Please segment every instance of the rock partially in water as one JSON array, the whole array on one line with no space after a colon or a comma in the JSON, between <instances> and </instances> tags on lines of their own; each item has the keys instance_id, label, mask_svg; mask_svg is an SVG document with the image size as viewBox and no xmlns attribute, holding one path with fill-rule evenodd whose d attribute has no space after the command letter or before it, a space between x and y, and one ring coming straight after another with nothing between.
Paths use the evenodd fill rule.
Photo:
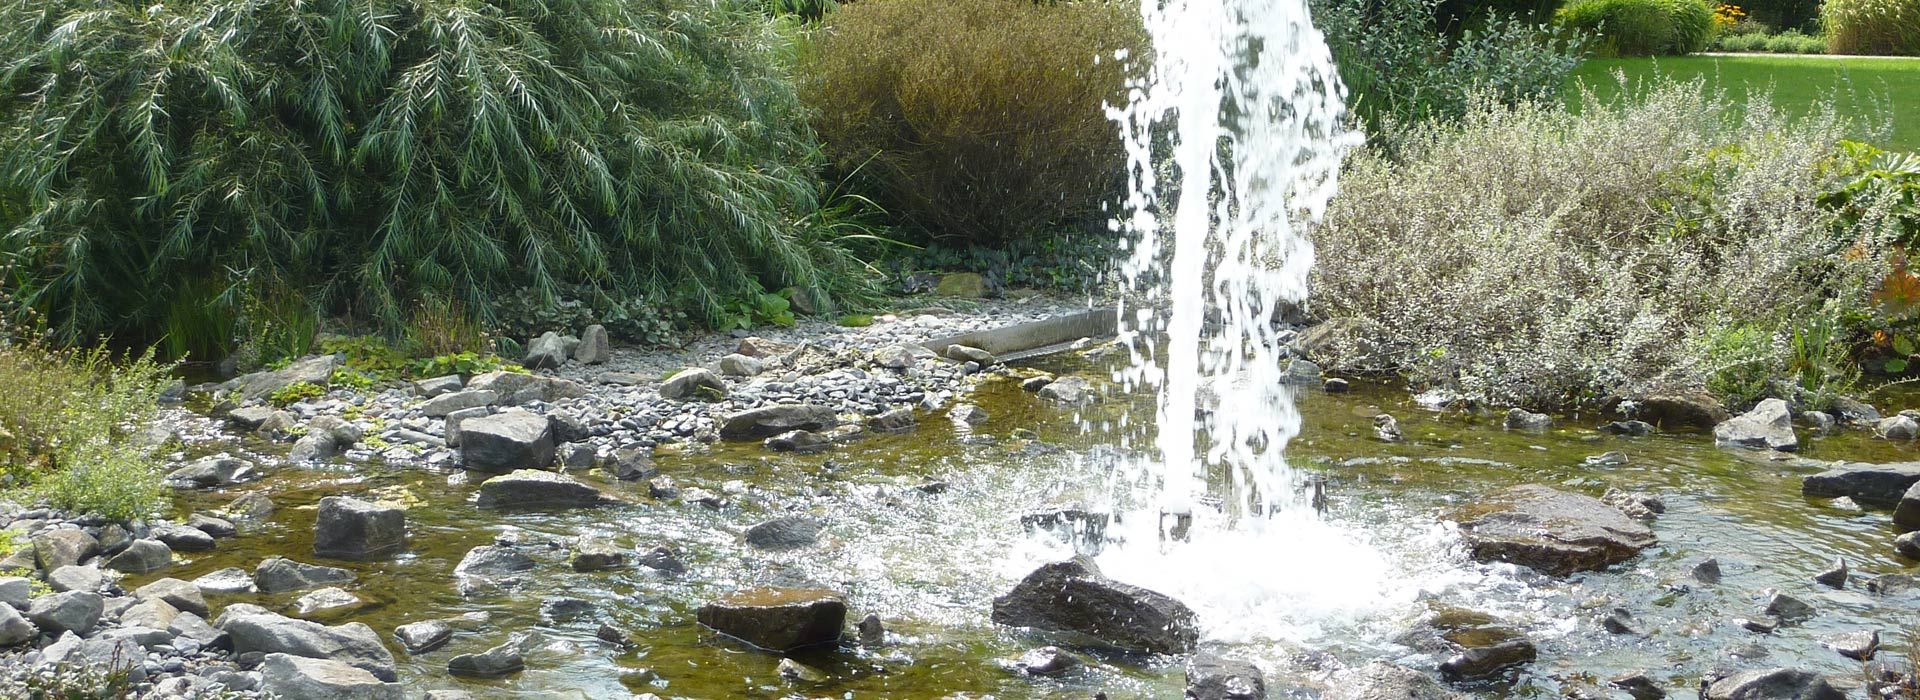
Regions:
<instances>
[{"instance_id":1,"label":"rock partially in water","mask_svg":"<svg viewBox=\"0 0 1920 700\"><path fill-rule=\"evenodd\" d=\"M1828 683L1824 676L1812 672L1781 668L1741 671L1712 681L1701 692L1701 700L1844 700L1845 695Z\"/></svg>"},{"instance_id":2,"label":"rock partially in water","mask_svg":"<svg viewBox=\"0 0 1920 700\"><path fill-rule=\"evenodd\" d=\"M829 407L807 404L778 404L743 411L726 416L720 427L720 436L729 440L749 439L762 439L792 430L826 431L838 424L836 412Z\"/></svg>"},{"instance_id":3,"label":"rock partially in water","mask_svg":"<svg viewBox=\"0 0 1920 700\"><path fill-rule=\"evenodd\" d=\"M1905 415L1896 415L1878 420L1874 426L1874 435L1879 438L1894 441L1911 441L1920 435L1920 421L1916 421L1913 417Z\"/></svg>"},{"instance_id":4,"label":"rock partially in water","mask_svg":"<svg viewBox=\"0 0 1920 700\"><path fill-rule=\"evenodd\" d=\"M1638 437L1650 435L1656 431L1653 425L1640 420L1630 420L1611 422L1603 425L1598 428L1601 432L1617 435Z\"/></svg>"},{"instance_id":5,"label":"rock partially in water","mask_svg":"<svg viewBox=\"0 0 1920 700\"><path fill-rule=\"evenodd\" d=\"M1920 463L1907 462L1886 464L1836 463L1834 468L1805 478L1802 489L1803 495L1811 497L1847 497L1860 504L1884 507L1897 507L1907 491L1920 483Z\"/></svg>"},{"instance_id":6,"label":"rock partially in water","mask_svg":"<svg viewBox=\"0 0 1920 700\"><path fill-rule=\"evenodd\" d=\"M172 578L162 578L140 587L132 593L136 598L144 600L159 600L180 611L192 613L197 616L204 617L209 614L209 607L200 589L194 583Z\"/></svg>"},{"instance_id":7,"label":"rock partially in water","mask_svg":"<svg viewBox=\"0 0 1920 700\"><path fill-rule=\"evenodd\" d=\"M479 576L512 574L533 569L536 565L533 559L514 547L502 545L481 545L470 550L456 567L454 573L460 576Z\"/></svg>"},{"instance_id":8,"label":"rock partially in water","mask_svg":"<svg viewBox=\"0 0 1920 700\"><path fill-rule=\"evenodd\" d=\"M1536 646L1523 637L1509 640L1496 644L1468 648L1441 663L1439 669L1449 680L1460 681L1482 680L1498 676L1508 670L1534 661L1538 654Z\"/></svg>"},{"instance_id":9,"label":"rock partially in water","mask_svg":"<svg viewBox=\"0 0 1920 700\"><path fill-rule=\"evenodd\" d=\"M976 405L968 403L962 403L955 406L949 410L948 417L958 425L970 427L977 427L986 423L990 417L986 410Z\"/></svg>"},{"instance_id":10,"label":"rock partially in water","mask_svg":"<svg viewBox=\"0 0 1920 700\"><path fill-rule=\"evenodd\" d=\"M1174 654L1192 652L1198 640L1198 630L1194 612L1181 602L1157 592L1107 579L1089 560L1078 559L1044 565L1028 575L1008 593L995 599L991 618L996 624L1081 634L1125 651Z\"/></svg>"},{"instance_id":11,"label":"rock partially in water","mask_svg":"<svg viewBox=\"0 0 1920 700\"><path fill-rule=\"evenodd\" d=\"M1644 672L1634 672L1615 677L1609 680L1608 685L1625 691L1635 700L1661 700L1667 696L1666 692L1657 681Z\"/></svg>"},{"instance_id":12,"label":"rock partially in water","mask_svg":"<svg viewBox=\"0 0 1920 700\"><path fill-rule=\"evenodd\" d=\"M1330 687L1322 700L1459 700L1466 697L1449 689L1433 678L1416 670L1383 661L1376 661L1342 678Z\"/></svg>"},{"instance_id":13,"label":"rock partially in water","mask_svg":"<svg viewBox=\"0 0 1920 700\"><path fill-rule=\"evenodd\" d=\"M912 408L897 408L869 418L867 426L870 430L883 433L904 433L912 430L917 424L917 418Z\"/></svg>"},{"instance_id":14,"label":"rock partially in water","mask_svg":"<svg viewBox=\"0 0 1920 700\"><path fill-rule=\"evenodd\" d=\"M552 597L541 601L540 618L550 624L566 623L593 615L597 612L597 607L593 602L581 598L567 597Z\"/></svg>"},{"instance_id":15,"label":"rock partially in water","mask_svg":"<svg viewBox=\"0 0 1920 700\"><path fill-rule=\"evenodd\" d=\"M203 575L192 582L194 586L204 594L251 594L259 591L251 573L237 567L228 567Z\"/></svg>"},{"instance_id":16,"label":"rock partially in water","mask_svg":"<svg viewBox=\"0 0 1920 700\"><path fill-rule=\"evenodd\" d=\"M269 496L262 492L256 491L239 496L222 511L225 515L239 523L257 525L268 521L275 512L275 507Z\"/></svg>"},{"instance_id":17,"label":"rock partially in water","mask_svg":"<svg viewBox=\"0 0 1920 700\"><path fill-rule=\"evenodd\" d=\"M681 401L698 399L703 400L723 400L729 392L723 379L710 370L695 367L684 369L670 377L658 387L658 395L663 399Z\"/></svg>"},{"instance_id":18,"label":"rock partially in water","mask_svg":"<svg viewBox=\"0 0 1920 700\"><path fill-rule=\"evenodd\" d=\"M550 422L547 418L527 411L511 410L491 415L465 419L461 425L459 435L459 452L461 465L469 469L497 472L519 469L539 469L552 465L556 447Z\"/></svg>"},{"instance_id":19,"label":"rock partially in water","mask_svg":"<svg viewBox=\"0 0 1920 700\"><path fill-rule=\"evenodd\" d=\"M1726 447L1761 448L1779 451L1794 451L1798 449L1799 442L1793 428L1790 409L1785 401L1778 399L1765 399L1748 412L1721 423L1714 428L1716 446Z\"/></svg>"},{"instance_id":20,"label":"rock partially in water","mask_svg":"<svg viewBox=\"0 0 1920 700\"><path fill-rule=\"evenodd\" d=\"M1849 567L1844 559L1836 559L1833 566L1814 576L1814 581L1821 584L1832 588L1843 589L1849 577Z\"/></svg>"},{"instance_id":21,"label":"rock partially in water","mask_svg":"<svg viewBox=\"0 0 1920 700\"><path fill-rule=\"evenodd\" d=\"M1715 397L1705 394L1665 394L1646 397L1639 400L1633 415L1660 428L1669 430L1691 428L1710 431L1729 419L1729 414Z\"/></svg>"},{"instance_id":22,"label":"rock partially in water","mask_svg":"<svg viewBox=\"0 0 1920 700\"><path fill-rule=\"evenodd\" d=\"M324 385L330 382L333 373L340 365L338 357L333 355L321 355L295 361L284 369L251 373L228 381L219 386L218 390L238 392L247 401L264 399L292 384L305 383Z\"/></svg>"},{"instance_id":23,"label":"rock partially in water","mask_svg":"<svg viewBox=\"0 0 1920 700\"><path fill-rule=\"evenodd\" d=\"M1083 665L1079 658L1055 646L1046 646L1030 650L1015 659L1003 661L1003 665L1013 672L1031 676L1054 677L1063 675Z\"/></svg>"},{"instance_id":24,"label":"rock partially in water","mask_svg":"<svg viewBox=\"0 0 1920 700\"><path fill-rule=\"evenodd\" d=\"M700 607L696 615L699 622L715 631L763 649L782 652L839 643L848 608L839 594L821 589L759 588L740 591Z\"/></svg>"},{"instance_id":25,"label":"rock partially in water","mask_svg":"<svg viewBox=\"0 0 1920 700\"><path fill-rule=\"evenodd\" d=\"M177 488L216 488L234 485L254 478L256 474L251 463L244 460L222 454L199 459L168 474L166 480L170 486Z\"/></svg>"},{"instance_id":26,"label":"rock partially in water","mask_svg":"<svg viewBox=\"0 0 1920 700\"><path fill-rule=\"evenodd\" d=\"M686 565L681 561L673 550L664 546L656 546L638 558L637 563L647 568L670 574L681 574L687 571Z\"/></svg>"},{"instance_id":27,"label":"rock partially in water","mask_svg":"<svg viewBox=\"0 0 1920 700\"><path fill-rule=\"evenodd\" d=\"M595 507L616 504L618 500L593 486L567 475L531 469L521 469L502 475L493 477L482 483L476 503L478 507L503 509Z\"/></svg>"},{"instance_id":28,"label":"rock partially in water","mask_svg":"<svg viewBox=\"0 0 1920 700\"><path fill-rule=\"evenodd\" d=\"M299 597L293 605L294 614L306 618L335 618L363 607L365 603L359 597L343 589L335 587L327 587L311 591Z\"/></svg>"},{"instance_id":29,"label":"rock partially in water","mask_svg":"<svg viewBox=\"0 0 1920 700\"><path fill-rule=\"evenodd\" d=\"M1871 661L1880 647L1880 636L1877 630L1864 630L1828 636L1820 641L1822 645L1835 651L1843 656L1860 661Z\"/></svg>"},{"instance_id":30,"label":"rock partially in water","mask_svg":"<svg viewBox=\"0 0 1920 700\"><path fill-rule=\"evenodd\" d=\"M790 452L805 454L821 452L831 448L833 441L826 437L814 432L803 430L793 430L768 438L764 444L770 450L780 452Z\"/></svg>"},{"instance_id":31,"label":"rock partially in water","mask_svg":"<svg viewBox=\"0 0 1920 700\"><path fill-rule=\"evenodd\" d=\"M871 648L876 648L885 644L886 638L886 629L878 615L870 613L856 625L860 638L861 645Z\"/></svg>"},{"instance_id":32,"label":"rock partially in water","mask_svg":"<svg viewBox=\"0 0 1920 700\"><path fill-rule=\"evenodd\" d=\"M271 593L300 590L350 582L355 578L353 573L345 569L303 563L280 557L272 557L261 562L254 572L254 582L260 592Z\"/></svg>"},{"instance_id":33,"label":"rock partially in water","mask_svg":"<svg viewBox=\"0 0 1920 700\"><path fill-rule=\"evenodd\" d=\"M1698 563L1691 569L1690 573L1693 578L1701 583L1714 584L1720 582L1722 575L1720 564L1716 558L1709 558Z\"/></svg>"},{"instance_id":34,"label":"rock partially in water","mask_svg":"<svg viewBox=\"0 0 1920 700\"><path fill-rule=\"evenodd\" d=\"M265 612L246 612L235 615L231 609L214 624L230 636L235 655L257 652L264 654L281 653L308 658L332 660L361 669L384 681L397 681L395 660L371 627L358 622L332 626Z\"/></svg>"},{"instance_id":35,"label":"rock partially in water","mask_svg":"<svg viewBox=\"0 0 1920 700\"><path fill-rule=\"evenodd\" d=\"M1400 442L1404 437L1396 418L1389 414L1382 413L1373 416L1372 421L1375 437L1386 442Z\"/></svg>"},{"instance_id":36,"label":"rock partially in water","mask_svg":"<svg viewBox=\"0 0 1920 700\"><path fill-rule=\"evenodd\" d=\"M1893 521L1896 527L1909 530L1920 530L1920 481L1917 481L1904 492L1893 513Z\"/></svg>"},{"instance_id":37,"label":"rock partially in water","mask_svg":"<svg viewBox=\"0 0 1920 700\"><path fill-rule=\"evenodd\" d=\"M791 683L802 684L823 684L832 679L827 673L818 669L801 663L791 658L783 658L777 665L777 673L782 679Z\"/></svg>"},{"instance_id":38,"label":"rock partially in water","mask_svg":"<svg viewBox=\"0 0 1920 700\"><path fill-rule=\"evenodd\" d=\"M58 637L66 631L85 636L99 622L104 610L103 600L98 593L74 590L42 596L33 600L25 615L40 631L50 637Z\"/></svg>"},{"instance_id":39,"label":"rock partially in water","mask_svg":"<svg viewBox=\"0 0 1920 700\"><path fill-rule=\"evenodd\" d=\"M1664 500L1658 496L1639 492L1627 492L1609 488L1600 500L1606 504L1615 508L1631 518L1643 521L1650 521L1666 511Z\"/></svg>"},{"instance_id":40,"label":"rock partially in water","mask_svg":"<svg viewBox=\"0 0 1920 700\"><path fill-rule=\"evenodd\" d=\"M1780 592L1774 591L1768 597L1763 611L1768 615L1787 622L1801 621L1810 618L1816 613L1816 609L1810 604L1796 597Z\"/></svg>"},{"instance_id":41,"label":"rock partially in water","mask_svg":"<svg viewBox=\"0 0 1920 700\"><path fill-rule=\"evenodd\" d=\"M172 549L164 543L154 539L140 539L132 542L121 552L109 558L106 562L107 568L129 574L143 574L167 568L173 565Z\"/></svg>"},{"instance_id":42,"label":"rock partially in water","mask_svg":"<svg viewBox=\"0 0 1920 700\"><path fill-rule=\"evenodd\" d=\"M1511 408L1505 416L1504 427L1509 430L1538 431L1546 430L1552 427L1553 421L1551 416L1544 414L1530 412L1520 408Z\"/></svg>"},{"instance_id":43,"label":"rock partially in water","mask_svg":"<svg viewBox=\"0 0 1920 700\"><path fill-rule=\"evenodd\" d=\"M1201 653L1193 656L1185 666L1186 683L1185 700L1265 700L1267 693L1263 674L1259 668L1248 662L1224 658L1210 653Z\"/></svg>"},{"instance_id":44,"label":"rock partially in water","mask_svg":"<svg viewBox=\"0 0 1920 700\"><path fill-rule=\"evenodd\" d=\"M409 654L416 655L427 653L444 646L453 636L454 628L444 620L427 620L401 625L394 630L395 637Z\"/></svg>"},{"instance_id":45,"label":"rock partially in water","mask_svg":"<svg viewBox=\"0 0 1920 700\"><path fill-rule=\"evenodd\" d=\"M761 549L776 551L784 551L812 545L817 541L822 527L818 520L804 516L783 516L755 524L744 533L744 539L749 545Z\"/></svg>"},{"instance_id":46,"label":"rock partially in water","mask_svg":"<svg viewBox=\"0 0 1920 700\"><path fill-rule=\"evenodd\" d=\"M199 529L180 525L167 524L151 528L149 536L160 541L174 551L191 552L202 552L213 551L218 545L212 536Z\"/></svg>"},{"instance_id":47,"label":"rock partially in water","mask_svg":"<svg viewBox=\"0 0 1920 700\"><path fill-rule=\"evenodd\" d=\"M1896 553L1905 558L1920 560L1920 531L1914 531L1897 536L1894 540L1894 546Z\"/></svg>"},{"instance_id":48,"label":"rock partially in water","mask_svg":"<svg viewBox=\"0 0 1920 700\"><path fill-rule=\"evenodd\" d=\"M598 571L625 567L627 563L627 553L607 539L595 537L582 537L573 548L570 559L570 564L575 571L584 572Z\"/></svg>"},{"instance_id":49,"label":"rock partially in water","mask_svg":"<svg viewBox=\"0 0 1920 700\"><path fill-rule=\"evenodd\" d=\"M616 479L624 481L653 478L658 474L649 449L640 447L629 447L615 450L608 468Z\"/></svg>"},{"instance_id":50,"label":"rock partially in water","mask_svg":"<svg viewBox=\"0 0 1920 700\"><path fill-rule=\"evenodd\" d=\"M450 674L463 677L492 678L502 677L524 670L525 663L522 651L522 641L517 637L482 652L463 654L453 657L448 663L448 670Z\"/></svg>"},{"instance_id":51,"label":"rock partially in water","mask_svg":"<svg viewBox=\"0 0 1920 700\"><path fill-rule=\"evenodd\" d=\"M309 658L283 653L266 654L261 667L261 691L268 696L286 700L402 700L405 696L402 685L396 683L385 682L368 671L343 663L326 659Z\"/></svg>"},{"instance_id":52,"label":"rock partially in water","mask_svg":"<svg viewBox=\"0 0 1920 700\"><path fill-rule=\"evenodd\" d=\"M1092 403L1095 398L1095 391L1090 381L1084 377L1076 376L1068 376L1058 378L1037 390L1036 395L1043 399L1067 406L1084 406Z\"/></svg>"},{"instance_id":53,"label":"rock partially in water","mask_svg":"<svg viewBox=\"0 0 1920 700\"><path fill-rule=\"evenodd\" d=\"M238 531L237 527L232 521L200 513L190 515L185 525L199 530L215 538L228 538L236 536Z\"/></svg>"},{"instance_id":54,"label":"rock partially in water","mask_svg":"<svg viewBox=\"0 0 1920 700\"><path fill-rule=\"evenodd\" d=\"M398 506L372 502L349 496L329 496L321 499L316 516L313 549L317 556L340 559L361 560L379 558L397 553L404 549L406 534L405 511Z\"/></svg>"},{"instance_id":55,"label":"rock partially in water","mask_svg":"<svg viewBox=\"0 0 1920 700\"><path fill-rule=\"evenodd\" d=\"M1600 569L1627 559L1655 543L1654 533L1644 525L1593 497L1559 491L1543 485L1531 484L1511 487L1455 512L1450 518L1460 523L1461 532L1476 560L1513 562L1556 576L1582 571Z\"/></svg>"}]
</instances>

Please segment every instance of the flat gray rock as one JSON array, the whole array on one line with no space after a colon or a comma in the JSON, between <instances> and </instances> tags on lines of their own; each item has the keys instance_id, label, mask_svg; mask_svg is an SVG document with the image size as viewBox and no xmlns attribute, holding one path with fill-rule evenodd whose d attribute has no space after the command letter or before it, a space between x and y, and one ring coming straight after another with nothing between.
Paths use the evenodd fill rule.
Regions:
<instances>
[{"instance_id":1,"label":"flat gray rock","mask_svg":"<svg viewBox=\"0 0 1920 700\"><path fill-rule=\"evenodd\" d=\"M1654 534L1646 525L1593 497L1559 491L1543 485L1522 485L1505 489L1453 513L1450 518L1459 523L1462 534L1476 560L1517 563L1555 576L1603 568L1630 558L1656 542Z\"/></svg>"}]
</instances>

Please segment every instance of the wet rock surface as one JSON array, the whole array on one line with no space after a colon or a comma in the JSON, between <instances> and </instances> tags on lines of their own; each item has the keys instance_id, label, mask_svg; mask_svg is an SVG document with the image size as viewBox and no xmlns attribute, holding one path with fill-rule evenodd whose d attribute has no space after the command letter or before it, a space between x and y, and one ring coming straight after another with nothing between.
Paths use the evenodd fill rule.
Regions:
<instances>
[{"instance_id":1,"label":"wet rock surface","mask_svg":"<svg viewBox=\"0 0 1920 700\"><path fill-rule=\"evenodd\" d=\"M819 589L786 589L764 588L737 592L699 607L697 618L701 624L717 632L760 648L775 651L788 651L834 644L840 640L847 613L847 605L839 594Z\"/></svg>"},{"instance_id":2,"label":"wet rock surface","mask_svg":"<svg viewBox=\"0 0 1920 700\"><path fill-rule=\"evenodd\" d=\"M1549 574L1561 575L1603 568L1630 558L1657 541L1652 530L1600 500L1539 485L1523 485L1507 489L1452 514L1475 559L1521 564Z\"/></svg>"},{"instance_id":3,"label":"wet rock surface","mask_svg":"<svg viewBox=\"0 0 1920 700\"><path fill-rule=\"evenodd\" d=\"M1194 613L1186 605L1163 594L1107 579L1090 561L1078 559L1042 566L1022 580L1012 591L994 600L992 618L996 624L1062 632L1074 632L1123 650L1150 653L1185 653L1193 650L1200 635Z\"/></svg>"}]
</instances>

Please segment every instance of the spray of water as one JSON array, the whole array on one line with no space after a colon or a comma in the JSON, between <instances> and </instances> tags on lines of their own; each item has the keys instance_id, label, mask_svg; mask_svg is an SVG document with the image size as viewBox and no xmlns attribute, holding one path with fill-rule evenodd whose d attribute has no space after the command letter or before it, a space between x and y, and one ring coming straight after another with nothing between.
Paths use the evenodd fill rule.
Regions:
<instances>
[{"instance_id":1,"label":"spray of water","mask_svg":"<svg viewBox=\"0 0 1920 700\"><path fill-rule=\"evenodd\" d=\"M1362 137L1346 128L1342 88L1323 35L1312 25L1306 0L1145 0L1142 11L1154 48L1150 68L1124 104L1108 107L1121 129L1129 157L1130 193L1114 226L1136 241L1123 271L1132 302L1121 310L1122 334L1133 350L1131 365L1115 377L1126 387L1157 391L1157 433L1149 454L1121 469L1115 507L1132 506L1100 560L1109 574L1173 594L1197 608L1212 638L1312 637L1323 622L1374 608L1395 594L1390 563L1359 534L1319 521L1304 504L1283 450L1301 426L1285 376L1282 332L1273 321L1283 305L1304 302L1314 250L1301 226L1318 217L1332 195L1341 159Z\"/></svg>"}]
</instances>

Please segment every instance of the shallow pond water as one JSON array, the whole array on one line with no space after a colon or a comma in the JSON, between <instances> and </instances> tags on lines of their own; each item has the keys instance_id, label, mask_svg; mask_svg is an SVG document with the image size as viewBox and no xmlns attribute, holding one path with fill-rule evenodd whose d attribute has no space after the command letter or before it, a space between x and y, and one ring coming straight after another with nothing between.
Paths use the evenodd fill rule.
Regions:
<instances>
[{"instance_id":1,"label":"shallow pond water","mask_svg":"<svg viewBox=\"0 0 1920 700\"><path fill-rule=\"evenodd\" d=\"M185 579L278 555L311 562L313 506L323 495L366 494L409 503L410 550L391 561L342 563L360 576L349 588L370 605L326 622L363 621L386 636L397 625L482 610L492 615L491 627L459 634L445 647L413 658L394 648L409 688L462 687L482 697L608 697L636 691L691 698L880 697L1177 698L1183 674L1176 660L1088 654L1090 669L1059 680L1030 679L1007 672L998 662L1050 639L990 624L990 603L1035 566L1071 554L1065 544L1021 530L1020 514L1067 500L1099 501L1113 438L1081 427L1152 412L1114 403L1079 411L1044 405L1009 381L986 381L973 397L992 417L975 432L928 413L913 434L873 437L818 456L774 455L751 443L657 453L656 466L681 484L724 493L733 503L722 509L648 499L644 485L581 475L633 503L594 510L507 513L480 511L471 503L478 481L459 471L347 464L325 469L276 468L266 479L228 491L182 495L178 513L217 509L241 493L263 488L280 508L272 523L163 573ZM1822 635L1877 628L1895 652L1919 615L1920 599L1883 599L1863 592L1860 577L1915 569L1892 552L1889 516L1800 497L1799 480L1812 468L1738 458L1696 434L1613 437L1589 429L1600 420L1568 418L1546 433L1505 432L1496 417L1436 413L1416 407L1400 389L1358 386L1350 395L1303 394L1304 431L1288 450L1294 466L1324 478L1328 506L1321 517L1292 512L1274 525L1299 534L1280 547L1224 545L1189 559L1102 557L1107 574L1187 600L1201 614L1204 646L1260 663L1273 685L1322 680L1331 669L1383 657L1430 669L1436 660L1395 642L1436 601L1496 614L1531 634L1541 658L1508 681L1472 689L1491 698L1559 697L1627 671L1644 670L1678 692L1715 665L1790 665L1854 679L1860 664L1819 646ZM1668 509L1653 525L1661 544L1610 570L1551 580L1511 566L1473 564L1439 516L1481 494L1529 481L1597 495L1610 487L1659 493ZM777 677L779 657L716 638L693 622L695 607L740 586L801 580L844 591L855 619L871 611L887 622L892 643L876 651L853 646L796 657L831 674L829 683L795 686ZM523 540L552 543L527 587L463 598L450 572L467 550L518 529ZM595 534L631 547L673 546L692 571L677 577L639 568L576 574L565 563L565 542ZM451 679L444 669L452 655L489 648L520 630L538 630L545 642L520 675L493 681ZM738 533L768 517L800 511L828 524L819 546L771 554L744 546ZM1801 596L1820 610L1809 622L1762 637L1739 628L1734 618L1755 615L1769 586ZM540 600L557 595L593 600L600 618L629 630L639 645L623 651L594 639L596 620L550 625L539 617ZM1810 439L1802 454L1813 459L1914 460L1912 449L1851 433ZM1820 588L1809 579L1838 556L1852 564L1857 580L1843 592ZM1711 555L1724 563L1725 581L1676 592L1693 564ZM1644 636L1610 636L1598 623L1616 605L1633 611ZM1390 444L1373 439L1371 417L1382 410L1398 416L1407 441ZM296 594L214 597L214 606L246 601L284 610ZM1615 449L1629 456L1625 466L1589 466L1583 459ZM939 494L916 489L932 479L947 485ZM1038 442L1011 437L1016 428L1035 431Z\"/></svg>"}]
</instances>

